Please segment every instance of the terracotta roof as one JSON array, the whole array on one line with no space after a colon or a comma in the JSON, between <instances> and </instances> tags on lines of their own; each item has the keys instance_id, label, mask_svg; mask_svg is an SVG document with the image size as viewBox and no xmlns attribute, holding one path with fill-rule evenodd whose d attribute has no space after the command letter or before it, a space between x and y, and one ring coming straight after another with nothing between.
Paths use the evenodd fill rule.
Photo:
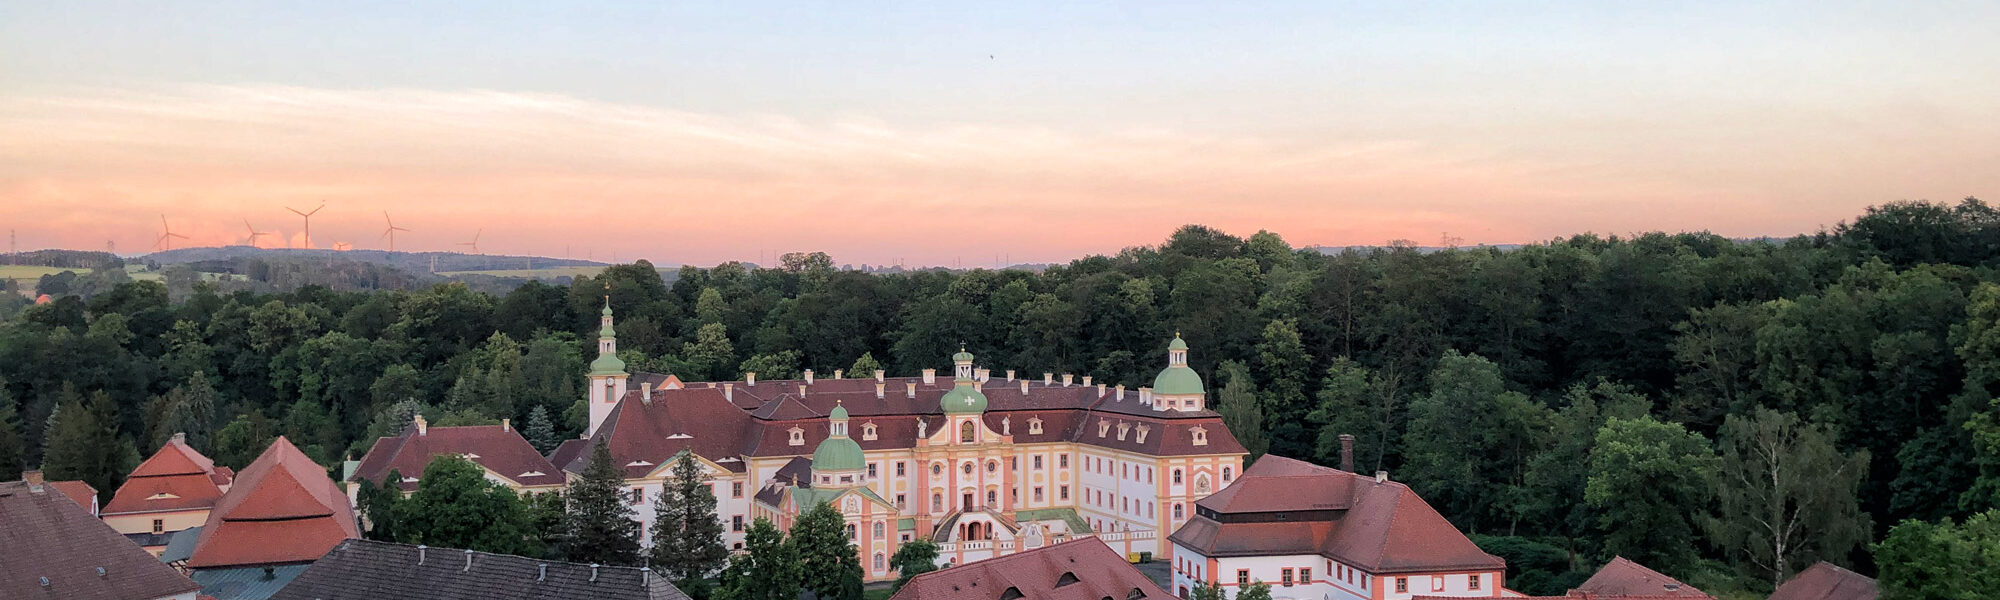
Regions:
<instances>
[{"instance_id":1,"label":"terracotta roof","mask_svg":"<svg viewBox=\"0 0 2000 600\"><path fill-rule=\"evenodd\" d=\"M110 527L78 507L66 494L46 485L37 493L25 482L0 483L0 552L0 597L12 600L139 600L197 591L199 586L124 538ZM40 583L44 577L50 583L45 587Z\"/></svg>"},{"instance_id":2,"label":"terracotta roof","mask_svg":"<svg viewBox=\"0 0 2000 600\"><path fill-rule=\"evenodd\" d=\"M892 600L990 600L1012 597L1008 590L1015 590L1023 598L1037 600L1085 600L1141 598L1167 600L1173 597L1127 562L1125 558L1096 538L1080 538L1067 542L918 575L892 596Z\"/></svg>"},{"instance_id":3,"label":"terracotta roof","mask_svg":"<svg viewBox=\"0 0 2000 600\"><path fill-rule=\"evenodd\" d=\"M1875 580L1826 562L1821 561L1802 571L1781 585L1769 596L1769 600L1874 600L1880 595Z\"/></svg>"},{"instance_id":4,"label":"terracotta roof","mask_svg":"<svg viewBox=\"0 0 2000 600\"><path fill-rule=\"evenodd\" d=\"M424 469L434 457L446 454L462 455L495 474L523 486L559 485L564 482L562 472L540 454L512 427L491 426L427 427L420 433L417 427L409 427L398 436L378 438L354 471L354 481L365 479L381 485L392 469L406 479L421 479ZM399 481L394 484L404 491L414 491L417 481Z\"/></svg>"},{"instance_id":5,"label":"terracotta roof","mask_svg":"<svg viewBox=\"0 0 2000 600\"><path fill-rule=\"evenodd\" d=\"M336 546L270 598L276 600L687 600L687 596L662 577L638 567L596 566L445 548L429 548L364 540L348 540Z\"/></svg>"},{"instance_id":6,"label":"terracotta roof","mask_svg":"<svg viewBox=\"0 0 2000 600\"><path fill-rule=\"evenodd\" d=\"M1625 558L1620 556L1614 558L1574 590L1597 595L1661 595L1686 598L1706 598L1712 596L1700 590Z\"/></svg>"},{"instance_id":7,"label":"terracotta roof","mask_svg":"<svg viewBox=\"0 0 2000 600\"><path fill-rule=\"evenodd\" d=\"M344 539L359 537L354 515L346 497L321 468L281 435L245 470L229 492L217 502L204 526L188 566L195 568L311 562Z\"/></svg>"},{"instance_id":8,"label":"terracotta roof","mask_svg":"<svg viewBox=\"0 0 2000 600\"><path fill-rule=\"evenodd\" d=\"M101 513L111 515L149 512L209 509L224 495L221 487L233 482L233 472L225 467L217 468L210 459L187 445L183 439L176 436L134 470L103 507Z\"/></svg>"},{"instance_id":9,"label":"terracotta roof","mask_svg":"<svg viewBox=\"0 0 2000 600\"><path fill-rule=\"evenodd\" d=\"M1196 514L1170 536L1173 541L1208 556L1243 556L1289 554L1320 554L1379 574L1445 569L1504 569L1504 560L1483 551L1405 485L1273 455L1264 456L1226 488L1198 502ZM1258 513L1286 513L1282 520Z\"/></svg>"},{"instance_id":10,"label":"terracotta roof","mask_svg":"<svg viewBox=\"0 0 2000 600\"><path fill-rule=\"evenodd\" d=\"M68 481L50 481L45 484L59 491L95 517L98 513L97 498L97 490L86 482L70 480Z\"/></svg>"}]
</instances>

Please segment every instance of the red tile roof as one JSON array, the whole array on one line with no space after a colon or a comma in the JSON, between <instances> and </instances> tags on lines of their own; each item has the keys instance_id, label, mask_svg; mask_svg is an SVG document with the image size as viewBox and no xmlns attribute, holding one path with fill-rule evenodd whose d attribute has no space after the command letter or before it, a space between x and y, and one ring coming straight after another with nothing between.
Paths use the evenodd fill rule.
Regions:
<instances>
[{"instance_id":1,"label":"red tile roof","mask_svg":"<svg viewBox=\"0 0 2000 600\"><path fill-rule=\"evenodd\" d=\"M234 474L225 467L219 468L207 457L187 445L183 439L177 435L135 469L100 511L107 515L203 509L211 508L223 494L221 486L230 484Z\"/></svg>"},{"instance_id":2,"label":"red tile roof","mask_svg":"<svg viewBox=\"0 0 2000 600\"><path fill-rule=\"evenodd\" d=\"M25 482L0 483L0 550L0 598L16 600L140 600L197 591L201 587L137 546L101 521L76 506L67 495L46 484L39 493ZM44 577L50 582L46 587L40 583Z\"/></svg>"},{"instance_id":3,"label":"red tile roof","mask_svg":"<svg viewBox=\"0 0 2000 600\"><path fill-rule=\"evenodd\" d=\"M1617 595L1660 595L1685 598L1711 598L1709 594L1621 556L1613 559L1574 590L1602 596Z\"/></svg>"},{"instance_id":4,"label":"red tile roof","mask_svg":"<svg viewBox=\"0 0 2000 600\"><path fill-rule=\"evenodd\" d=\"M1823 561L1814 564L1782 584L1769 596L1769 600L1875 600L1880 594L1875 580Z\"/></svg>"},{"instance_id":5,"label":"red tile roof","mask_svg":"<svg viewBox=\"0 0 2000 600\"><path fill-rule=\"evenodd\" d=\"M1006 591L1012 588L1027 600L1098 600L1102 598L1170 600L1174 597L1149 579L1103 542L1095 538L1080 538L1067 542L918 575L892 596L891 600L991 600L1013 596Z\"/></svg>"},{"instance_id":6,"label":"red tile roof","mask_svg":"<svg viewBox=\"0 0 2000 600\"><path fill-rule=\"evenodd\" d=\"M418 427L410 427L397 436L379 438L360 462L353 475L355 481L365 479L381 485L392 469L407 480L394 483L403 491L414 491L421 476L424 469L434 457L445 454L463 455L493 473L523 486L559 485L564 482L563 473L541 455L512 427L492 425L486 426L442 427L428 426L420 433Z\"/></svg>"},{"instance_id":7,"label":"red tile roof","mask_svg":"<svg viewBox=\"0 0 2000 600\"><path fill-rule=\"evenodd\" d=\"M346 497L327 476L326 471L281 436L243 472L230 491L216 503L198 539L189 566L195 568L311 562L344 539L360 537L354 515Z\"/></svg>"},{"instance_id":8,"label":"red tile roof","mask_svg":"<svg viewBox=\"0 0 2000 600\"><path fill-rule=\"evenodd\" d=\"M72 480L70 481L50 481L46 483L65 495L94 516L98 515L97 498L97 490L85 482Z\"/></svg>"},{"instance_id":9,"label":"red tile roof","mask_svg":"<svg viewBox=\"0 0 2000 600\"><path fill-rule=\"evenodd\" d=\"M1175 543L1209 556L1244 556L1290 554L1320 554L1375 573L1504 568L1504 560L1484 552L1405 485L1267 454L1221 491L1197 502L1196 515L1170 536ZM1290 513L1280 522L1256 513Z\"/></svg>"}]
</instances>

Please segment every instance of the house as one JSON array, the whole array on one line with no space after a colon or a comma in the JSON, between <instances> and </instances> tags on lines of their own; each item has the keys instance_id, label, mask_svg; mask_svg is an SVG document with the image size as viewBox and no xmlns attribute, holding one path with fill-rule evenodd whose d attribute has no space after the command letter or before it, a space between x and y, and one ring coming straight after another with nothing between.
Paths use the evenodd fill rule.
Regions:
<instances>
[{"instance_id":1,"label":"house","mask_svg":"<svg viewBox=\"0 0 2000 600\"><path fill-rule=\"evenodd\" d=\"M685 600L689 597L662 577L644 568L608 566L550 561L500 554L362 540L344 540L272 596L272 600L531 600L554 599L591 600Z\"/></svg>"},{"instance_id":2,"label":"house","mask_svg":"<svg viewBox=\"0 0 2000 600\"><path fill-rule=\"evenodd\" d=\"M857 378L838 371L824 378L809 370L796 380L765 380L747 372L742 381L684 382L670 375L629 372L618 357L612 312L608 302L600 317L599 355L590 365L586 438L564 442L550 460L569 474L585 470L595 443L604 443L623 474L632 507L644 528L650 528L654 501L679 457L692 457L709 480L728 545L740 547L749 524L761 516L784 526L815 504L831 502L843 511L869 581L895 577L887 562L901 544L921 537L938 544L942 562L965 564L1088 536L1135 556L1166 555L1165 534L1190 518L1193 502L1234 481L1246 452L1207 404L1202 378L1188 365L1189 346L1177 337L1168 342L1154 385L1133 391L1048 372L1036 379L979 367L975 355L963 350L951 356L948 375L924 368L918 377L890 377L880 372Z\"/></svg>"},{"instance_id":3,"label":"house","mask_svg":"<svg viewBox=\"0 0 2000 600\"><path fill-rule=\"evenodd\" d=\"M211 509L230 487L235 475L228 467L216 467L212 460L187 445L184 434L176 433L165 445L131 472L102 511L102 518L115 529L157 556L162 553L174 533L200 525L207 520Z\"/></svg>"},{"instance_id":4,"label":"house","mask_svg":"<svg viewBox=\"0 0 2000 600\"><path fill-rule=\"evenodd\" d=\"M1574 590L1598 596L1632 596L1698 598L1713 598L1709 594L1623 557L1615 557Z\"/></svg>"},{"instance_id":5,"label":"house","mask_svg":"<svg viewBox=\"0 0 2000 600\"><path fill-rule=\"evenodd\" d=\"M345 483L350 502L354 500L359 488L358 483L365 480L380 485L393 485L406 493L414 492L429 462L439 455L459 455L481 467L487 478L517 491L538 492L559 489L565 482L564 474L537 451L505 420L496 426L431 427L421 415L416 415L409 427L396 436L378 438L361 460ZM385 481L392 470L400 474L400 480L392 482Z\"/></svg>"},{"instance_id":6,"label":"house","mask_svg":"<svg viewBox=\"0 0 2000 600\"><path fill-rule=\"evenodd\" d=\"M201 586L162 563L47 483L38 470L25 473L22 481L0 483L0 548L0 599L17 600L194 600Z\"/></svg>"},{"instance_id":7,"label":"house","mask_svg":"<svg viewBox=\"0 0 2000 600\"><path fill-rule=\"evenodd\" d=\"M1172 596L1131 565L1128 560L1097 539L1080 538L979 562L921 574L914 577L892 596L890 600L1099 600L1103 598L1118 600L1170 600Z\"/></svg>"},{"instance_id":8,"label":"house","mask_svg":"<svg viewBox=\"0 0 2000 600\"><path fill-rule=\"evenodd\" d=\"M1875 580L1846 569L1821 561L1800 572L1782 584L1770 595L1768 600L1875 600L1880 595Z\"/></svg>"},{"instance_id":9,"label":"house","mask_svg":"<svg viewBox=\"0 0 2000 600\"><path fill-rule=\"evenodd\" d=\"M281 435L237 477L231 489L218 500L198 535L187 564L206 593L220 600L261 600L277 589L277 579L295 575L345 539L360 537L351 503L321 468Z\"/></svg>"},{"instance_id":10,"label":"house","mask_svg":"<svg viewBox=\"0 0 2000 600\"><path fill-rule=\"evenodd\" d=\"M1218 585L1231 595L1256 581L1271 584L1273 598L1404 600L1417 595L1453 597L1492 597L1516 595L1504 587L1505 561L1481 550L1414 492L1380 472L1371 477L1274 455L1265 455L1230 486L1197 502L1193 518L1172 534L1172 572L1177 595L1185 597L1197 584ZM1351 444L1343 444L1343 465L1352 465Z\"/></svg>"},{"instance_id":11,"label":"house","mask_svg":"<svg viewBox=\"0 0 2000 600\"><path fill-rule=\"evenodd\" d=\"M86 510L86 512L94 517L99 516L100 512L97 489L85 482L73 480L65 481L49 481L45 484L60 492Z\"/></svg>"}]
</instances>

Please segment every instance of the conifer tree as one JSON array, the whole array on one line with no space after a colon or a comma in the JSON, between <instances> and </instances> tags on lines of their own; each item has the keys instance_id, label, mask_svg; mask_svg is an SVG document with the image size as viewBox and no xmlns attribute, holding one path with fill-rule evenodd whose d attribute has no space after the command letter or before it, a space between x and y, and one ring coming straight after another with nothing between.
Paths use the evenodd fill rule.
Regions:
<instances>
[{"instance_id":1,"label":"conifer tree","mask_svg":"<svg viewBox=\"0 0 2000 600\"><path fill-rule=\"evenodd\" d=\"M23 438L17 406L8 389L5 379L0 377L0 475L18 473L23 470L24 458Z\"/></svg>"},{"instance_id":2,"label":"conifer tree","mask_svg":"<svg viewBox=\"0 0 2000 600\"><path fill-rule=\"evenodd\" d=\"M546 559L557 560L563 559L567 539L565 494L559 489L526 495L532 531L538 534L543 551L540 556Z\"/></svg>"},{"instance_id":3,"label":"conifer tree","mask_svg":"<svg viewBox=\"0 0 2000 600\"><path fill-rule=\"evenodd\" d=\"M523 432L528 442L540 452L545 455L553 451L560 443L552 421L547 410L544 406L537 404L531 409L526 427Z\"/></svg>"},{"instance_id":4,"label":"conifer tree","mask_svg":"<svg viewBox=\"0 0 2000 600\"><path fill-rule=\"evenodd\" d=\"M803 588L813 592L820 600L859 600L863 571L857 551L846 534L846 522L841 513L828 503L820 503L798 517L791 530L790 542L804 571Z\"/></svg>"},{"instance_id":5,"label":"conifer tree","mask_svg":"<svg viewBox=\"0 0 2000 600\"><path fill-rule=\"evenodd\" d=\"M1220 370L1228 379L1218 398L1218 411L1227 427L1249 453L1248 459L1253 461L1264 453L1270 444L1264 428L1264 416L1258 400L1255 386L1246 367L1236 361L1227 361L1221 365Z\"/></svg>"},{"instance_id":6,"label":"conifer tree","mask_svg":"<svg viewBox=\"0 0 2000 600\"><path fill-rule=\"evenodd\" d=\"M115 408L108 394L98 390L87 404L71 399L52 413L42 468L49 480L81 480L100 490L114 490L132 465L128 465L116 433Z\"/></svg>"},{"instance_id":7,"label":"conifer tree","mask_svg":"<svg viewBox=\"0 0 2000 600\"><path fill-rule=\"evenodd\" d=\"M567 489L567 542L564 554L567 561L613 565L637 565L640 561L639 526L623 488L621 469L615 465L605 442L600 439L593 448L589 466Z\"/></svg>"},{"instance_id":8,"label":"conifer tree","mask_svg":"<svg viewBox=\"0 0 2000 600\"><path fill-rule=\"evenodd\" d=\"M170 390L166 398L166 405L159 430L154 432L153 447L161 446L176 433L183 433L188 444L199 451L208 452L213 450L211 444L214 428L215 390L203 372L195 371L185 383Z\"/></svg>"},{"instance_id":9,"label":"conifer tree","mask_svg":"<svg viewBox=\"0 0 2000 600\"><path fill-rule=\"evenodd\" d=\"M708 483L710 479L691 452L682 452L675 461L671 478L657 497L650 559L652 568L665 574L685 588L721 568L729 555L722 539L722 526L716 515L717 500Z\"/></svg>"},{"instance_id":10,"label":"conifer tree","mask_svg":"<svg viewBox=\"0 0 2000 600\"><path fill-rule=\"evenodd\" d=\"M717 598L721 600L796 600L800 594L803 571L795 549L771 521L760 517L754 521L747 532L744 552L734 556L723 572Z\"/></svg>"}]
</instances>

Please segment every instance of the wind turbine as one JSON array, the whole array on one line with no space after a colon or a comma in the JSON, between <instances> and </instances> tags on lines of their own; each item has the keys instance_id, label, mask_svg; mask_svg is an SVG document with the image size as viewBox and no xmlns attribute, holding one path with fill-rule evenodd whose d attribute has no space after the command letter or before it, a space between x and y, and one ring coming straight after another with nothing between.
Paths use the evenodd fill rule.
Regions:
<instances>
[{"instance_id":1,"label":"wind turbine","mask_svg":"<svg viewBox=\"0 0 2000 600\"><path fill-rule=\"evenodd\" d=\"M304 246L309 249L312 247L310 243L310 217L325 207L324 201L320 206L309 212L302 212L292 208L285 207L290 211L301 216L304 220Z\"/></svg>"},{"instance_id":2,"label":"wind turbine","mask_svg":"<svg viewBox=\"0 0 2000 600\"><path fill-rule=\"evenodd\" d=\"M395 252L394 239L394 233L398 231L411 231L407 229L395 226L388 213L384 210L384 215L387 226L383 235L389 241L388 252Z\"/></svg>"},{"instance_id":3,"label":"wind turbine","mask_svg":"<svg viewBox=\"0 0 2000 600\"><path fill-rule=\"evenodd\" d=\"M257 247L257 238L271 234L271 232L264 232L256 231L252 225L245 218L244 222L248 236L248 244L253 247Z\"/></svg>"},{"instance_id":4,"label":"wind turbine","mask_svg":"<svg viewBox=\"0 0 2000 600\"><path fill-rule=\"evenodd\" d=\"M481 234L483 234L483 228L482 228L475 232L475 235L471 242L460 242L455 245L469 246L474 254L481 254L478 247L478 240Z\"/></svg>"},{"instance_id":5,"label":"wind turbine","mask_svg":"<svg viewBox=\"0 0 2000 600\"><path fill-rule=\"evenodd\" d=\"M172 232L164 215L162 213L161 217L163 232L156 241L156 247L164 251L171 250L171 242L172 238L186 239L188 237Z\"/></svg>"}]
</instances>

